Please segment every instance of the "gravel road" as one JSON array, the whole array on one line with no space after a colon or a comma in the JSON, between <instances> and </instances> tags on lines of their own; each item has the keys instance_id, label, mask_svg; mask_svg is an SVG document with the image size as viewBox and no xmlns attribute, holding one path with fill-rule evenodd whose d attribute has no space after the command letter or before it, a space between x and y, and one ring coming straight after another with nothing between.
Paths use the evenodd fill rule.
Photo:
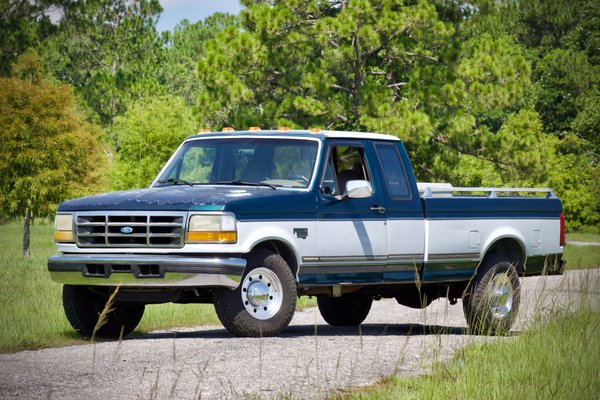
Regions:
<instances>
[{"instance_id":1,"label":"gravel road","mask_svg":"<svg viewBox=\"0 0 600 400\"><path fill-rule=\"evenodd\" d=\"M457 349L474 342L513 339L509 337L498 338L467 336L461 304L451 306L447 301L437 300L424 310L415 310L398 305L393 299L375 302L368 318L360 328L332 328L322 320L316 308L297 312L290 326L281 336L273 338L234 338L221 327L202 327L156 332L118 342L109 342L0 355L0 399L110 399L275 398L280 397L303 398L317 398L336 390L375 383L379 378L395 374L410 376L425 373L433 361L450 358ZM514 327L514 335L527 328L535 315L547 315L554 310L575 307L582 295L600 304L600 269L583 271L568 271L564 276L521 279L522 299L519 317Z\"/></svg>"}]
</instances>

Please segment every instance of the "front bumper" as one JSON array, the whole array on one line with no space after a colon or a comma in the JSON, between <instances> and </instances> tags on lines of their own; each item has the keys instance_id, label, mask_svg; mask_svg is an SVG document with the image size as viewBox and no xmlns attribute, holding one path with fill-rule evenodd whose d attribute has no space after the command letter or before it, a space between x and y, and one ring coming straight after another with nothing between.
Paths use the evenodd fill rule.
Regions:
<instances>
[{"instance_id":1,"label":"front bumper","mask_svg":"<svg viewBox=\"0 0 600 400\"><path fill-rule=\"evenodd\" d=\"M163 255L83 254L64 254L48 257L48 269L53 280L58 283L76 285L140 287L223 287L236 288L239 284L246 265L246 260L242 258L181 256Z\"/></svg>"}]
</instances>

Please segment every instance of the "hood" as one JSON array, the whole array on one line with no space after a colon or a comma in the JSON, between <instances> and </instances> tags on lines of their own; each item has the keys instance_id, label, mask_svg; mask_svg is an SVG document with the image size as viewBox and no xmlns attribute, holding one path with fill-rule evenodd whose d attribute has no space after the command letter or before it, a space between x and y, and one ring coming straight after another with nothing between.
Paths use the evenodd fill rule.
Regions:
<instances>
[{"instance_id":1,"label":"hood","mask_svg":"<svg viewBox=\"0 0 600 400\"><path fill-rule=\"evenodd\" d=\"M293 192L260 187L224 186L185 186L177 185L154 188L114 192L69 200L60 204L59 211L87 211L110 210L132 211L155 210L176 210L180 211L199 210L222 210L226 204L238 200L248 198L259 198L278 197Z\"/></svg>"}]
</instances>

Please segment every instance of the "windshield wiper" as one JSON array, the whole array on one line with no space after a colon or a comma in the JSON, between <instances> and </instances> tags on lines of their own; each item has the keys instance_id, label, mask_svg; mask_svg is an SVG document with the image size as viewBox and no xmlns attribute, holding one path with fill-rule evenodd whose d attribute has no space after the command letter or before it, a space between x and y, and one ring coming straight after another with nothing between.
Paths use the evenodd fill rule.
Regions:
<instances>
[{"instance_id":1,"label":"windshield wiper","mask_svg":"<svg viewBox=\"0 0 600 400\"><path fill-rule=\"evenodd\" d=\"M262 186L270 188L274 190L276 190L276 186L263 182L254 182L242 181L238 179L237 180L227 181L220 181L216 183L219 184L231 185L252 186Z\"/></svg>"},{"instance_id":2,"label":"windshield wiper","mask_svg":"<svg viewBox=\"0 0 600 400\"><path fill-rule=\"evenodd\" d=\"M194 184L190 182L183 180L175 178L170 178L166 180L160 180L156 182L160 184L165 184L169 183L175 185L186 185L193 186Z\"/></svg>"}]
</instances>

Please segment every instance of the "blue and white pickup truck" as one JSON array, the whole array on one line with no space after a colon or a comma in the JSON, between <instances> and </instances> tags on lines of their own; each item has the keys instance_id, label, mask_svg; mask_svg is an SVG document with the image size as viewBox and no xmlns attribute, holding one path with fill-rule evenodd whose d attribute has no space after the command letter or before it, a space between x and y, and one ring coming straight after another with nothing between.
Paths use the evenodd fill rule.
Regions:
<instances>
[{"instance_id":1,"label":"blue and white pickup truck","mask_svg":"<svg viewBox=\"0 0 600 400\"><path fill-rule=\"evenodd\" d=\"M500 188L457 188L447 184L417 184L403 144L397 137L381 134L287 129L228 131L199 134L185 139L148 189L111 193L65 201L58 208L54 235L60 255L49 257L48 266L52 279L63 284L63 305L69 321L80 334L113 337L133 332L143 315L145 305L159 303L213 303L220 321L232 334L240 336L274 336L286 328L294 314L297 296L316 296L321 315L330 325L351 326L363 323L374 300L394 297L401 305L422 308L438 298L448 298L453 305L461 298L468 325L473 332L494 334L509 331L519 309L519 276L563 273L564 222L561 202L550 189ZM107 313L98 318L108 300Z\"/></svg>"}]
</instances>

